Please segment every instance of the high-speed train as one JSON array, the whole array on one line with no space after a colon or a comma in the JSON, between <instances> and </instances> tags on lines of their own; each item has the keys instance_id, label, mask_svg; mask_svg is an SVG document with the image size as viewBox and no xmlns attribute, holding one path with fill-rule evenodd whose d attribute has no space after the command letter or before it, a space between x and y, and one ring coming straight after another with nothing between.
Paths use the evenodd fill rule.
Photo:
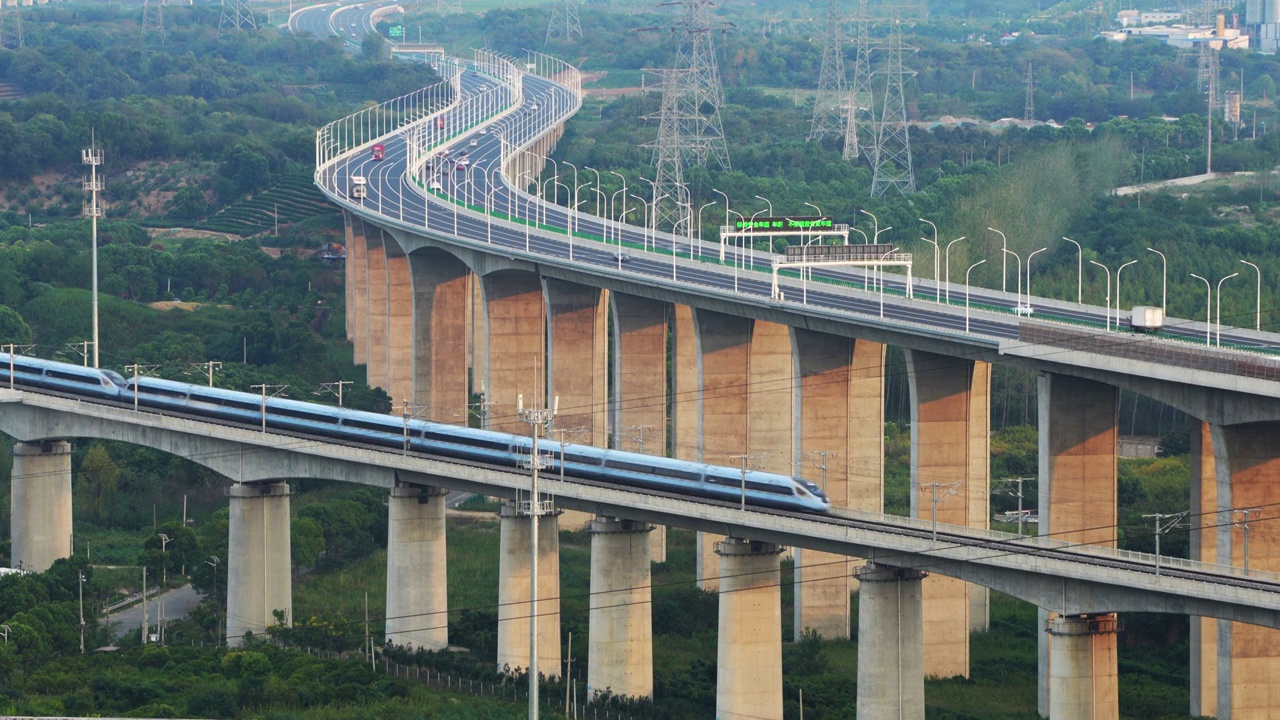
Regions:
<instances>
[{"instance_id":1,"label":"high-speed train","mask_svg":"<svg viewBox=\"0 0 1280 720\"><path fill-rule=\"evenodd\" d=\"M125 378L120 373L0 352L0 387L10 385L42 388L94 398L133 402L135 395L140 406L254 425L264 422L269 427L312 435L404 449L439 456L498 465L518 466L529 458L532 442L530 437L430 422L278 398L263 398L259 395L147 377ZM543 441L538 446L555 474L562 468L566 477L679 493L737 502L743 495L743 475L739 469L574 444ZM819 487L803 479L749 470L745 479L745 498L749 504L810 512L827 512L831 503Z\"/></svg>"}]
</instances>

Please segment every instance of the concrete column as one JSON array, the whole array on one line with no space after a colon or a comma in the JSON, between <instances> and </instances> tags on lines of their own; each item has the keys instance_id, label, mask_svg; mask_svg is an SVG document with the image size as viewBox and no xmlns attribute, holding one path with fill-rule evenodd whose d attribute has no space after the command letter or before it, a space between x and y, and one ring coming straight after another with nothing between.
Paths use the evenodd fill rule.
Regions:
<instances>
[{"instance_id":1,"label":"concrete column","mask_svg":"<svg viewBox=\"0 0 1280 720\"><path fill-rule=\"evenodd\" d=\"M1242 510L1251 509L1248 520L1248 566L1251 571L1272 572L1280 571L1280 511L1275 510L1280 486L1280 422L1263 422L1228 426L1208 425L1208 443L1202 426L1198 443L1193 435L1193 452L1198 444L1202 450L1199 466L1193 463L1193 473L1212 469L1214 483L1200 477L1200 512L1207 512L1205 523L1217 525L1200 533L1200 543L1193 542L1193 553L1199 544L1200 559L1243 568L1245 562L1245 530ZM1200 686L1200 713L1225 719L1269 717L1277 712L1280 689L1280 631L1241 623L1201 620L1192 624L1200 627L1197 646L1199 663L1192 666L1193 703L1196 699L1194 689ZM1212 464L1203 457L1204 451L1212 451ZM1209 623L1217 626L1204 632Z\"/></svg>"},{"instance_id":2,"label":"concrete column","mask_svg":"<svg viewBox=\"0 0 1280 720\"><path fill-rule=\"evenodd\" d=\"M529 628L531 587L530 576L530 518L514 505L506 504L500 508L500 559L497 666L498 672L512 672L529 668ZM556 514L546 514L539 518L538 577L538 672L547 678L558 677L561 670L559 560L558 518Z\"/></svg>"},{"instance_id":3,"label":"concrete column","mask_svg":"<svg viewBox=\"0 0 1280 720\"><path fill-rule=\"evenodd\" d=\"M667 451L667 349L669 322L669 306L662 302L615 292L610 294L614 332L613 373L615 392L612 425L614 448L665 456ZM651 558L654 562L666 562L665 527L658 526L649 534Z\"/></svg>"},{"instance_id":4,"label":"concrete column","mask_svg":"<svg viewBox=\"0 0 1280 720\"><path fill-rule=\"evenodd\" d=\"M413 338L414 406L427 408L426 417L436 422L466 424L468 397L466 356L458 350L466 345L469 272L461 260L441 250L428 248L416 251L408 257L413 284ZM399 403L402 398L392 397L394 403Z\"/></svg>"},{"instance_id":5,"label":"concrete column","mask_svg":"<svg viewBox=\"0 0 1280 720\"><path fill-rule=\"evenodd\" d=\"M1211 428L1208 423L1200 422L1192 426L1190 434L1190 551L1191 560L1212 563L1217 563L1217 526L1220 518L1215 514L1218 507L1216 471ZM1218 706L1218 619L1192 616L1190 626L1190 715L1198 717L1203 716L1216 717Z\"/></svg>"},{"instance_id":6,"label":"concrete column","mask_svg":"<svg viewBox=\"0 0 1280 720\"><path fill-rule=\"evenodd\" d=\"M701 402L701 461L734 466L740 462L736 457L747 452L749 359L752 328L752 320L709 311L694 309L693 316L699 359L700 380L698 396ZM716 545L724 536L699 532L697 575L702 590L713 591L718 589L720 572ZM688 396L681 396L679 400L684 401Z\"/></svg>"},{"instance_id":7,"label":"concrete column","mask_svg":"<svg viewBox=\"0 0 1280 720\"><path fill-rule=\"evenodd\" d=\"M608 392L607 372L608 342L608 294L598 288L552 279L543 279L543 287L546 301L549 345L548 360L548 397L559 397L560 410L553 427L564 428L565 441L601 447L608 446ZM593 517L589 512L565 511L559 522L566 530L579 530L590 526Z\"/></svg>"},{"instance_id":8,"label":"concrete column","mask_svg":"<svg viewBox=\"0 0 1280 720\"><path fill-rule=\"evenodd\" d=\"M480 278L473 273L466 272L467 300L465 331L469 352L468 363L470 382L470 392L482 394L487 394L488 362L488 339L487 318L483 293L483 284Z\"/></svg>"},{"instance_id":9,"label":"concrete column","mask_svg":"<svg viewBox=\"0 0 1280 720\"><path fill-rule=\"evenodd\" d=\"M911 482L912 494L912 516L926 520L934 517L934 486L937 492L936 518L938 522L986 529L989 525L989 416L990 364L908 349L906 355L912 414ZM985 589L973 588L963 581L935 575L924 580L925 673L933 677L969 676L969 632L973 629L974 606L986 610Z\"/></svg>"},{"instance_id":10,"label":"concrete column","mask_svg":"<svg viewBox=\"0 0 1280 720\"><path fill-rule=\"evenodd\" d=\"M1084 616L1054 617L1045 630L1053 637L1050 679L1050 720L1118 720L1117 632L1122 628L1114 614Z\"/></svg>"},{"instance_id":11,"label":"concrete column","mask_svg":"<svg viewBox=\"0 0 1280 720\"><path fill-rule=\"evenodd\" d=\"M488 399L492 402L489 411L491 429L504 432L526 433L529 428L517 418L517 397L522 393L531 408L541 405L538 396L545 392L545 371L544 299L540 280L536 274L510 271L501 271L482 277L488 334Z\"/></svg>"},{"instance_id":12,"label":"concrete column","mask_svg":"<svg viewBox=\"0 0 1280 720\"><path fill-rule=\"evenodd\" d=\"M403 486L392 488L388 500L387 580L385 633L389 644L440 651L448 646L447 559L444 490L430 487Z\"/></svg>"},{"instance_id":13,"label":"concrete column","mask_svg":"<svg viewBox=\"0 0 1280 720\"><path fill-rule=\"evenodd\" d=\"M355 338L355 315L353 311L355 306L355 265L353 261L354 245L353 216L349 211L343 210L344 226L344 246L346 250L346 262L344 262L344 300L345 310L344 314L346 338L350 341Z\"/></svg>"},{"instance_id":14,"label":"concrete column","mask_svg":"<svg viewBox=\"0 0 1280 720\"><path fill-rule=\"evenodd\" d=\"M1118 390L1112 386L1070 376L1048 374L1038 377L1039 472L1040 533L1068 542L1097 544L1108 547L1115 546L1114 524L1117 518ZM1052 706L1051 658L1057 655L1051 647L1056 633L1050 632L1039 637L1039 691L1038 706L1041 714L1047 714ZM1050 614L1042 609L1038 616L1042 625L1051 621Z\"/></svg>"},{"instance_id":15,"label":"concrete column","mask_svg":"<svg viewBox=\"0 0 1280 720\"><path fill-rule=\"evenodd\" d=\"M833 506L879 512L883 509L883 469L884 345L797 329L795 335L798 364L798 404L800 455L797 463L803 477L823 487ZM806 629L812 629L828 639L849 638L850 595L857 585L850 575L856 563L855 559L814 550L795 549L795 639Z\"/></svg>"},{"instance_id":16,"label":"concrete column","mask_svg":"<svg viewBox=\"0 0 1280 720\"><path fill-rule=\"evenodd\" d=\"M390 391L388 367L389 287L387 264L387 254L382 231L374 227L368 227L369 232L366 237L366 252L368 271L367 295L368 299L368 354L366 368L368 385Z\"/></svg>"},{"instance_id":17,"label":"concrete column","mask_svg":"<svg viewBox=\"0 0 1280 720\"><path fill-rule=\"evenodd\" d=\"M607 692L615 696L636 698L653 697L651 574L648 533L653 527L646 523L599 516L591 524L591 554L589 642L587 685L588 697Z\"/></svg>"},{"instance_id":18,"label":"concrete column","mask_svg":"<svg viewBox=\"0 0 1280 720\"><path fill-rule=\"evenodd\" d=\"M858 570L859 594L857 697L857 717L892 718L904 720L922 720L925 716L924 691L924 640L922 572L869 562Z\"/></svg>"},{"instance_id":19,"label":"concrete column","mask_svg":"<svg viewBox=\"0 0 1280 720\"><path fill-rule=\"evenodd\" d=\"M284 611L285 625L292 626L290 511L290 489L286 482L255 484L234 484L227 490L230 500L226 638L229 647L242 645L246 633L263 634L268 626L276 624L275 611Z\"/></svg>"},{"instance_id":20,"label":"concrete column","mask_svg":"<svg viewBox=\"0 0 1280 720\"><path fill-rule=\"evenodd\" d=\"M55 560L72 556L73 500L71 481L71 444L65 441L14 444L11 480L11 566L35 572L43 572L49 569Z\"/></svg>"},{"instance_id":21,"label":"concrete column","mask_svg":"<svg viewBox=\"0 0 1280 720\"><path fill-rule=\"evenodd\" d=\"M689 461L700 461L702 456L701 443L702 439L701 358L698 347L693 310L688 305L674 305L672 312L672 339L670 371L671 377L670 411L673 453L676 458ZM696 577L702 578L701 570L704 560L701 551L701 533L699 533L696 551Z\"/></svg>"},{"instance_id":22,"label":"concrete column","mask_svg":"<svg viewBox=\"0 0 1280 720\"><path fill-rule=\"evenodd\" d=\"M397 241L389 233L384 235L384 249L386 258L388 294L387 309L387 391L394 405L398 407L406 400L416 404L414 389L415 342L414 333L414 297L413 280L409 260Z\"/></svg>"},{"instance_id":23,"label":"concrete column","mask_svg":"<svg viewBox=\"0 0 1280 720\"><path fill-rule=\"evenodd\" d=\"M724 576L720 582L719 604L716 718L720 720L783 720L781 640L780 545L730 538L717 544L716 549Z\"/></svg>"},{"instance_id":24,"label":"concrete column","mask_svg":"<svg viewBox=\"0 0 1280 720\"><path fill-rule=\"evenodd\" d=\"M349 234L347 259L348 297L347 315L350 323L348 337L353 342L353 362L357 365L367 364L368 354L368 269L367 246L365 235L365 225L361 219L347 212L347 227Z\"/></svg>"}]
</instances>

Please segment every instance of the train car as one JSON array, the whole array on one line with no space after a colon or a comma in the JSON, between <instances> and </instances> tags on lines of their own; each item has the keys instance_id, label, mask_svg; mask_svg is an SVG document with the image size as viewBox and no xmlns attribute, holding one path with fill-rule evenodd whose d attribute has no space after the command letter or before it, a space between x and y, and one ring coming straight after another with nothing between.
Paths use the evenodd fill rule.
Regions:
<instances>
[{"instance_id":1,"label":"train car","mask_svg":"<svg viewBox=\"0 0 1280 720\"><path fill-rule=\"evenodd\" d=\"M0 384L9 385L11 377L14 385L24 385L112 399L119 397L125 384L124 378L114 371L97 369L14 354L0 353Z\"/></svg>"}]
</instances>

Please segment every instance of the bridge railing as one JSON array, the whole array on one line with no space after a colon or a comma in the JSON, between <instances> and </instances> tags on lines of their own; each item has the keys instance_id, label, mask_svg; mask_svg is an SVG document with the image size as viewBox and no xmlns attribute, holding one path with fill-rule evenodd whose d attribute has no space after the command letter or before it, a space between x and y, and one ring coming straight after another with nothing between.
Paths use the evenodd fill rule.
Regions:
<instances>
[{"instance_id":1,"label":"bridge railing","mask_svg":"<svg viewBox=\"0 0 1280 720\"><path fill-rule=\"evenodd\" d=\"M1183 368L1272 381L1280 380L1280 360L1248 355L1233 349L1202 348L1188 343L1171 343L1169 338L1160 338L1161 342L1154 336L1120 334L1054 326L1038 323L1022 322L1019 326L1019 341L1141 361L1153 362Z\"/></svg>"}]
</instances>

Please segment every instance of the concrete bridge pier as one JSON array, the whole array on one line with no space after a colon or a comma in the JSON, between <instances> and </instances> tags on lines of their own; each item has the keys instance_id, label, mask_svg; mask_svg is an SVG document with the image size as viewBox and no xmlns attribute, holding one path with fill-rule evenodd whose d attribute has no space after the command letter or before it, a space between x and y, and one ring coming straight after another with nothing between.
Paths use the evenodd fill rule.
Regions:
<instances>
[{"instance_id":1,"label":"concrete bridge pier","mask_svg":"<svg viewBox=\"0 0 1280 720\"><path fill-rule=\"evenodd\" d=\"M983 529L989 527L990 364L908 349L906 355L912 415L911 438L911 463L912 517ZM938 677L969 676L969 632L986 629L988 590L956 579L934 575L924 581L925 674Z\"/></svg>"},{"instance_id":2,"label":"concrete bridge pier","mask_svg":"<svg viewBox=\"0 0 1280 720\"><path fill-rule=\"evenodd\" d=\"M1052 720L1118 720L1117 634L1121 625L1114 614L1054 617L1048 623L1046 631L1052 638L1052 655L1050 663L1050 701L1048 717Z\"/></svg>"},{"instance_id":3,"label":"concrete bridge pier","mask_svg":"<svg viewBox=\"0 0 1280 720\"><path fill-rule=\"evenodd\" d=\"M651 573L650 546L647 535L653 528L647 523L601 516L591 523L591 582L587 692L592 697L604 691L620 697L642 698L653 696Z\"/></svg>"},{"instance_id":4,"label":"concrete bridge pier","mask_svg":"<svg viewBox=\"0 0 1280 720\"><path fill-rule=\"evenodd\" d=\"M497 669L501 672L513 672L529 668L531 606L530 517L515 504L505 504L499 510L500 532L499 588ZM538 671L544 678L558 677L561 669L558 513L543 514L539 519L538 558Z\"/></svg>"},{"instance_id":5,"label":"concrete bridge pier","mask_svg":"<svg viewBox=\"0 0 1280 720\"><path fill-rule=\"evenodd\" d=\"M230 503L226 634L228 646L235 647L243 644L245 633L263 634L268 626L276 624L274 611L283 611L285 624L292 625L290 510L290 488L286 482L254 484L234 484L227 490Z\"/></svg>"},{"instance_id":6,"label":"concrete bridge pier","mask_svg":"<svg viewBox=\"0 0 1280 720\"><path fill-rule=\"evenodd\" d=\"M14 444L11 480L11 566L35 572L47 571L55 560L72 555L73 503L71 480L71 444L64 440Z\"/></svg>"},{"instance_id":7,"label":"concrete bridge pier","mask_svg":"<svg viewBox=\"0 0 1280 720\"><path fill-rule=\"evenodd\" d=\"M857 716L869 718L897 718L903 720L922 720L925 716L924 691L925 659L922 572L869 562L857 571L859 588Z\"/></svg>"},{"instance_id":8,"label":"concrete bridge pier","mask_svg":"<svg viewBox=\"0 0 1280 720\"><path fill-rule=\"evenodd\" d=\"M1192 431L1192 559L1266 572L1280 571L1280 512L1276 506L1280 499L1280 422L1260 422L1225 426L1205 423ZM1220 718L1270 717L1275 714L1280 690L1280 631L1248 624L1205 618L1192 618L1191 713Z\"/></svg>"},{"instance_id":9,"label":"concrete bridge pier","mask_svg":"<svg viewBox=\"0 0 1280 720\"><path fill-rule=\"evenodd\" d=\"M523 394L527 407L544 407L546 387L546 349L544 297L540 279L535 273L501 270L482 277L488 343L487 378L490 430L528 435L529 427L517 417L517 398Z\"/></svg>"},{"instance_id":10,"label":"concrete bridge pier","mask_svg":"<svg viewBox=\"0 0 1280 720\"><path fill-rule=\"evenodd\" d=\"M1040 533L1068 542L1114 547L1117 510L1118 415L1119 397L1117 387L1065 375L1045 374L1038 378L1039 475ZM1059 706L1053 696L1056 686L1051 678L1059 671L1053 665L1059 655L1056 645L1061 635L1051 629L1039 638L1039 670L1038 707L1040 714L1052 716L1052 708ZM1111 666L1095 666L1101 680L1115 675L1115 661L1113 652L1096 656L1100 661L1110 657ZM1049 629L1054 621L1048 611L1040 609L1039 622ZM1075 637L1067 623L1061 637Z\"/></svg>"},{"instance_id":11,"label":"concrete bridge pier","mask_svg":"<svg viewBox=\"0 0 1280 720\"><path fill-rule=\"evenodd\" d=\"M716 544L722 575L720 581L718 634L718 662L716 716L717 720L783 720L781 637L780 546L770 543L730 538Z\"/></svg>"},{"instance_id":12,"label":"concrete bridge pier","mask_svg":"<svg viewBox=\"0 0 1280 720\"><path fill-rule=\"evenodd\" d=\"M399 411L401 402L406 398L418 408L426 408L425 417L431 421L465 425L468 417L467 354L459 349L466 347L469 333L470 273L462 261L450 254L434 248L421 248L408 255L413 297L407 304L412 308L412 362L408 363L413 372L412 395L392 396L394 410Z\"/></svg>"},{"instance_id":13,"label":"concrete bridge pier","mask_svg":"<svg viewBox=\"0 0 1280 720\"><path fill-rule=\"evenodd\" d=\"M445 491L439 488L415 486L399 486L392 489L388 501L388 536L385 634L389 644L440 651L448 646L447 558L446 554Z\"/></svg>"},{"instance_id":14,"label":"concrete bridge pier","mask_svg":"<svg viewBox=\"0 0 1280 720\"><path fill-rule=\"evenodd\" d=\"M667 303L617 292L610 293L614 350L612 355L615 398L612 407L612 446L619 449L662 456L667 455L667 400L668 396L667 353L670 307ZM656 525L649 535L652 562L666 562L666 527Z\"/></svg>"}]
</instances>

